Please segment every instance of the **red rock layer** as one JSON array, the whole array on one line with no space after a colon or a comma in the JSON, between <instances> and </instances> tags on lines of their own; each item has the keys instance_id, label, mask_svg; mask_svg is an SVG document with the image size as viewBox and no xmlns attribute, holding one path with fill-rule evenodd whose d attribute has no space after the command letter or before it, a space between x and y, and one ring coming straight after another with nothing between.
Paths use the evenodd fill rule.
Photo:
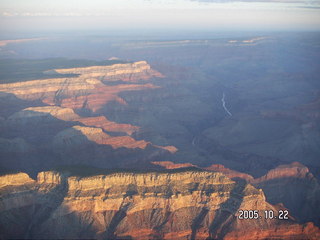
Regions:
<instances>
[{"instance_id":1,"label":"red rock layer","mask_svg":"<svg viewBox=\"0 0 320 240\"><path fill-rule=\"evenodd\" d=\"M196 167L195 165L188 163L183 163L181 164L177 163L177 164L170 161L156 161L151 163L157 165L164 167L166 169L174 169L190 167Z\"/></svg>"},{"instance_id":2,"label":"red rock layer","mask_svg":"<svg viewBox=\"0 0 320 240\"><path fill-rule=\"evenodd\" d=\"M74 109L85 108L89 109L95 112L101 108L101 107L110 102L115 101L121 104L125 105L127 104L124 99L120 98L117 94L121 92L128 91L134 91L157 88L158 87L152 84L135 85L131 84L129 85L106 86L98 85L95 89L91 94L82 96L74 96L66 98L61 101L60 106ZM53 102L45 102L49 104Z\"/></svg>"},{"instance_id":3,"label":"red rock layer","mask_svg":"<svg viewBox=\"0 0 320 240\"><path fill-rule=\"evenodd\" d=\"M163 146L153 145L156 147L161 148L168 151L173 154L174 153L175 153L179 150L174 146L170 146L172 145L168 146Z\"/></svg>"},{"instance_id":4,"label":"red rock layer","mask_svg":"<svg viewBox=\"0 0 320 240\"><path fill-rule=\"evenodd\" d=\"M39 173L36 181L22 173L0 176L0 191L1 195L0 216L1 237L8 239L25 237L37 239L62 239L69 238L76 239L80 238L95 239L166 239L170 240L197 239L265 239L289 239L293 240L310 239L319 239L320 230L311 223L299 225L292 220L268 219L262 218L242 220L238 216L238 210L251 210L256 209L261 212L265 210L277 211L277 208L266 201L263 191L243 182L232 181L221 173L204 171L188 171L173 173L134 173L126 172L87 176L67 176L71 173L67 171L60 173L51 171ZM35 207L40 210L35 212Z\"/></svg>"},{"instance_id":5,"label":"red rock layer","mask_svg":"<svg viewBox=\"0 0 320 240\"><path fill-rule=\"evenodd\" d=\"M265 175L259 178L254 179L251 175L232 170L227 168L220 164L214 164L210 166L206 167L200 167L196 165L189 163L174 163L170 161L163 161L159 162L152 162L153 164L161 166L167 169L175 169L189 167L196 167L204 170L216 172L220 172L230 178L240 178L244 179L253 184L255 184L263 182L281 178L287 178L291 177L296 178L312 178L312 174L310 173L308 168L298 162L294 162L290 164L281 165L274 169L272 169Z\"/></svg>"},{"instance_id":6,"label":"red rock layer","mask_svg":"<svg viewBox=\"0 0 320 240\"><path fill-rule=\"evenodd\" d=\"M238 231L232 232L226 235L224 239L227 240L245 240L271 239L294 240L313 240L320 239L320 233L318 228L314 226L314 224L309 222L309 223L302 225L295 224L291 225L283 225L277 226L273 229L264 229L256 230L258 229L252 230L248 229L244 231Z\"/></svg>"},{"instance_id":7,"label":"red rock layer","mask_svg":"<svg viewBox=\"0 0 320 240\"><path fill-rule=\"evenodd\" d=\"M91 127L99 127L109 132L123 132L129 134L127 135L131 135L134 132L139 130L140 128L136 126L134 126L130 124L122 124L110 121L106 117L102 116L97 116L99 117L92 117L75 119L74 121L76 121L80 122L86 126Z\"/></svg>"},{"instance_id":8,"label":"red rock layer","mask_svg":"<svg viewBox=\"0 0 320 240\"><path fill-rule=\"evenodd\" d=\"M152 69L148 63L144 61L139 61L139 62L116 64L108 66L95 66L79 68L61 69L54 69L53 71L58 73L65 74L79 74L85 78L94 78L105 81L110 82L115 81L136 82L142 80L147 80L153 77L163 77L162 74Z\"/></svg>"},{"instance_id":9,"label":"red rock layer","mask_svg":"<svg viewBox=\"0 0 320 240\"><path fill-rule=\"evenodd\" d=\"M148 144L150 144L150 143L143 140L138 141L129 136L121 136L117 137L110 137L106 139L102 139L95 142L99 144L111 145L115 149L123 147L128 148L136 148L145 149Z\"/></svg>"},{"instance_id":10,"label":"red rock layer","mask_svg":"<svg viewBox=\"0 0 320 240\"><path fill-rule=\"evenodd\" d=\"M293 177L294 178L306 178L311 177L310 172L309 174L309 169L303 165L297 162L292 162L294 163L283 165L281 165L276 168L271 170L265 175L259 178L255 179L250 182L255 183L259 183L276 179Z\"/></svg>"},{"instance_id":11,"label":"red rock layer","mask_svg":"<svg viewBox=\"0 0 320 240\"><path fill-rule=\"evenodd\" d=\"M202 168L206 170L219 172L223 173L227 176L232 179L233 178L242 178L248 180L246 181L250 181L254 179L253 178L251 175L247 174L232 170L223 166L224 165L218 164L214 164L208 167Z\"/></svg>"},{"instance_id":12,"label":"red rock layer","mask_svg":"<svg viewBox=\"0 0 320 240\"><path fill-rule=\"evenodd\" d=\"M219 164L214 164L208 167L204 167L204 168L198 166L190 163L174 163L170 161L162 161L160 162L152 162L152 164L158 165L163 167L166 169L174 169L190 167L196 167L200 169L207 170L207 171L220 172L232 179L233 178L242 178L247 180L248 181L252 181L253 179L253 177L247 174L235 171L228 168L225 168L223 165Z\"/></svg>"}]
</instances>

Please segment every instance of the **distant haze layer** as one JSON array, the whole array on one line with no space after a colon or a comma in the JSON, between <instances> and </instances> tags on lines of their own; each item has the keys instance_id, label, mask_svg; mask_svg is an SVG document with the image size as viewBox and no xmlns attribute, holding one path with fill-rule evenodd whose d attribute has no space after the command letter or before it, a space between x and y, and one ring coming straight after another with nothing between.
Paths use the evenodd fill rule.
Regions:
<instances>
[{"instance_id":1,"label":"distant haze layer","mask_svg":"<svg viewBox=\"0 0 320 240\"><path fill-rule=\"evenodd\" d=\"M92 0L65 1L35 0L24 1L18 0L3 0L0 4L0 31L33 30L67 30L74 29L78 30L129 29L169 29L238 30L319 30L320 22L320 1L284 0L267 1L261 0L252 1L210 0L137 0L133 1L125 0L110 1Z\"/></svg>"}]
</instances>

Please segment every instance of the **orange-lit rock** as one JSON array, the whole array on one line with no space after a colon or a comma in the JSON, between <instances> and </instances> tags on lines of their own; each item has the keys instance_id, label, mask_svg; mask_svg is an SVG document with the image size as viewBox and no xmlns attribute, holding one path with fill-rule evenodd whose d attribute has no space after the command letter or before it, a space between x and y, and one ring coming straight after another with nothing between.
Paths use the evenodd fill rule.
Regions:
<instances>
[{"instance_id":1,"label":"orange-lit rock","mask_svg":"<svg viewBox=\"0 0 320 240\"><path fill-rule=\"evenodd\" d=\"M100 85L95 88L90 94L81 96L74 95L68 98L61 100L60 106L74 109L85 108L92 110L94 112L98 110L103 106L109 102L115 101L121 104L127 105L124 99L120 98L117 94L121 92L128 91L136 91L148 89L153 89L158 87L152 84L131 84L129 85L124 85L108 86ZM47 99L44 101L48 104L54 104L53 99Z\"/></svg>"},{"instance_id":2,"label":"orange-lit rock","mask_svg":"<svg viewBox=\"0 0 320 240\"><path fill-rule=\"evenodd\" d=\"M285 178L291 178L289 177L296 178L306 178L311 177L311 175L308 168L301 164L297 162L292 162L294 163L283 165L281 165L276 168L271 170L265 175L259 178L253 180L252 183L259 183L278 179Z\"/></svg>"},{"instance_id":3,"label":"orange-lit rock","mask_svg":"<svg viewBox=\"0 0 320 240\"><path fill-rule=\"evenodd\" d=\"M223 173L230 178L242 178L247 180L248 181L253 180L253 177L248 174L243 173L229 169L220 164L214 164L212 165L204 168L205 170L214 171L220 172Z\"/></svg>"},{"instance_id":4,"label":"orange-lit rock","mask_svg":"<svg viewBox=\"0 0 320 240\"><path fill-rule=\"evenodd\" d=\"M160 162L152 162L153 164L161 166L165 168L166 169L176 169L190 167L196 167L195 165L188 163L184 163L178 164L180 163L174 163L170 161L160 161L162 162L158 161Z\"/></svg>"},{"instance_id":5,"label":"orange-lit rock","mask_svg":"<svg viewBox=\"0 0 320 240\"><path fill-rule=\"evenodd\" d=\"M179 149L174 146L163 146L153 145L156 147L161 148L168 151L173 154L177 152L178 150Z\"/></svg>"},{"instance_id":6,"label":"orange-lit rock","mask_svg":"<svg viewBox=\"0 0 320 240\"><path fill-rule=\"evenodd\" d=\"M99 127L105 130L105 131L114 132L124 132L130 135L134 132L139 130L140 128L136 126L134 126L130 124L122 124L110 121L106 117L102 116L98 116L100 117L95 117L79 118L74 120L80 122L86 126Z\"/></svg>"},{"instance_id":7,"label":"orange-lit rock","mask_svg":"<svg viewBox=\"0 0 320 240\"><path fill-rule=\"evenodd\" d=\"M137 62L124 64L116 64L108 66L95 66L79 68L61 69L55 69L47 72L49 77L52 72L64 74L78 74L78 77L56 78L6 84L0 84L0 92L12 94L21 99L28 100L40 100L44 103L51 106L37 107L30 107L22 110L10 116L9 121L9 125L14 129L14 124L28 123L29 119L34 125L46 121L47 127L51 127L49 121L53 118L65 121L74 122L78 122L88 127L93 127L108 132L118 132L130 135L140 129L138 126L134 126L130 124L121 124L110 121L104 116L82 118L73 111L76 109L89 109L94 113L110 102L117 102L124 105L128 104L123 98L119 97L119 93L131 91L136 91L159 88L150 83L137 84L139 80L147 80L156 77L163 77L160 73L154 70L144 61ZM143 140L137 141L129 136L112 137L103 132L99 132L98 137L94 139L89 138L89 140L99 144L110 145L115 149L123 147L128 148L138 148L143 149L150 143ZM174 153L178 150L173 146L154 146L170 152ZM69 129L66 132L72 134L61 142L76 138L77 134ZM110 81L123 81L123 84L111 85L104 85ZM127 84L126 81L135 82L134 84ZM81 140L77 140L74 142L85 142ZM81 136L89 137L85 133Z\"/></svg>"},{"instance_id":8,"label":"orange-lit rock","mask_svg":"<svg viewBox=\"0 0 320 240\"><path fill-rule=\"evenodd\" d=\"M80 74L82 78L96 78L100 80L109 81L124 81L133 82L141 80L147 80L153 77L163 77L162 74L152 69L148 63L144 61L140 61L138 62L122 64L116 64L109 66L95 66L78 68L62 69L54 69L55 72L63 74Z\"/></svg>"},{"instance_id":9,"label":"orange-lit rock","mask_svg":"<svg viewBox=\"0 0 320 240\"><path fill-rule=\"evenodd\" d=\"M145 61L126 64L117 64L109 66L95 66L83 68L61 69L53 70L59 73L70 73L81 74L77 77L63 78L56 78L5 84L0 84L0 92L10 93L21 99L28 100L34 100L39 99L49 105L56 105L75 109L84 107L95 111L105 104L111 101L116 101L122 104L127 104L124 100L117 95L119 92L158 88L152 84L127 84L108 86L102 83L102 80L109 81L119 81L117 80L130 81L147 80L153 77L162 77L162 75L150 67Z\"/></svg>"},{"instance_id":10,"label":"orange-lit rock","mask_svg":"<svg viewBox=\"0 0 320 240\"><path fill-rule=\"evenodd\" d=\"M274 226L274 229L265 229L251 230L250 228L244 231L235 231L227 234L224 239L229 240L236 240L259 239L272 239L295 240L304 240L304 239L308 240L319 239L320 237L319 229L311 223L300 225L297 224Z\"/></svg>"},{"instance_id":11,"label":"orange-lit rock","mask_svg":"<svg viewBox=\"0 0 320 240\"><path fill-rule=\"evenodd\" d=\"M224 174L230 178L236 178L236 177L240 178L245 179L248 181L250 181L254 179L253 177L247 174L235 171L227 168L220 164L214 164L208 167L200 167L196 165L189 163L174 163L170 161L160 161L158 162L152 162L153 164L161 166L167 169L176 169L190 167L194 167L205 170L210 171L216 172L220 172Z\"/></svg>"},{"instance_id":12,"label":"orange-lit rock","mask_svg":"<svg viewBox=\"0 0 320 240\"><path fill-rule=\"evenodd\" d=\"M114 137L107 134L103 132L102 128L92 127L76 126L72 127L62 131L57 134L54 139L54 143L61 146L67 144L76 145L80 145L90 141L95 143L105 145L109 145L116 149L121 147L130 148L139 148L143 149L150 143L143 140L138 141L129 136L122 136Z\"/></svg>"},{"instance_id":13,"label":"orange-lit rock","mask_svg":"<svg viewBox=\"0 0 320 240\"><path fill-rule=\"evenodd\" d=\"M9 120L13 121L17 121L21 120L22 121L27 120L31 118L40 118L38 119L45 118L51 116L57 119L65 121L72 121L80 117L72 110L74 109L67 108L63 108L56 106L45 106L43 107L32 107L26 108L20 111L15 113L9 117Z\"/></svg>"},{"instance_id":14,"label":"orange-lit rock","mask_svg":"<svg viewBox=\"0 0 320 240\"><path fill-rule=\"evenodd\" d=\"M123 172L89 176L68 176L69 172L47 172L39 173L38 180L31 183L20 183L18 188L9 183L0 188L1 197L0 202L0 223L3 238L20 238L25 235L31 238L80 238L115 239L129 238L134 239L276 239L318 239L320 230L311 223L299 225L290 220L265 219L264 217L256 219L242 220L238 218L239 210L250 210L255 209L260 211L269 210L277 211L278 207L273 206L266 201L263 191L243 182L235 182L226 177L221 173L192 171L165 173L150 172L146 173L135 173ZM37 212L32 211L36 205ZM10 228L13 224L17 230ZM33 219L27 222L22 219Z\"/></svg>"}]
</instances>

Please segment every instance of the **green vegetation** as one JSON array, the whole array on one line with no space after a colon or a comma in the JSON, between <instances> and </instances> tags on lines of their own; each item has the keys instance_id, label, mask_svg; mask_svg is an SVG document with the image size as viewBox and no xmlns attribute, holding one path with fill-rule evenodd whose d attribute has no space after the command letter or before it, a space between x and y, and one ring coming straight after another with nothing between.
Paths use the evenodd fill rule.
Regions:
<instances>
[{"instance_id":1,"label":"green vegetation","mask_svg":"<svg viewBox=\"0 0 320 240\"><path fill-rule=\"evenodd\" d=\"M51 74L49 75L42 72L46 71L59 68L89 67L87 66L104 66L111 65L119 63L128 63L120 60L107 60L103 61L87 60L80 60L61 58L52 58L50 59L33 60L27 59L6 59L0 60L0 83L7 83L20 82L37 79L59 78L62 77L69 77L78 76L75 74Z\"/></svg>"}]
</instances>

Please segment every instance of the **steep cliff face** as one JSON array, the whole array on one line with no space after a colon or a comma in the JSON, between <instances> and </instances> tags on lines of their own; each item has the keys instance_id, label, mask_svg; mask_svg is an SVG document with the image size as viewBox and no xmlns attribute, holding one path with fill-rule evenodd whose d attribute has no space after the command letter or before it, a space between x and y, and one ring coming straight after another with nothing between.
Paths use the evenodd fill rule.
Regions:
<instances>
[{"instance_id":1,"label":"steep cliff face","mask_svg":"<svg viewBox=\"0 0 320 240\"><path fill-rule=\"evenodd\" d=\"M269 171L266 175L252 181L255 186L263 189L267 197L267 199L270 203L275 204L281 203L285 205L297 219L301 222L311 221L318 225L320 224L320 211L319 207L320 201L320 186L318 181L305 165L295 162L294 163L283 165Z\"/></svg>"},{"instance_id":2,"label":"steep cliff face","mask_svg":"<svg viewBox=\"0 0 320 240\"><path fill-rule=\"evenodd\" d=\"M90 79L76 78L54 78L52 79L35 80L24 82L13 83L7 84L0 84L0 91L2 92L11 93L22 99L30 100L39 99L43 99L54 96L58 94L71 95L75 93L81 94L87 94L96 87L93 86L101 82L97 80L91 81Z\"/></svg>"},{"instance_id":3,"label":"steep cliff face","mask_svg":"<svg viewBox=\"0 0 320 240\"><path fill-rule=\"evenodd\" d=\"M134 165L139 161L143 164L150 159L157 159L160 155L173 153L178 150L173 146L159 146L143 139L136 140L133 135L141 128L122 121L119 123L108 119L107 112L102 110L109 103L114 102L125 107L129 103L118 95L125 92L156 89L160 87L146 81L163 75L152 69L145 61L133 63L63 69L57 69L46 72L49 79L33 80L24 82L5 84L0 84L1 102L13 102L11 114L7 117L0 119L0 129L3 134L1 141L9 148L2 149L2 155L6 160L1 163L4 168L17 169L34 174L39 171L63 164L92 164L97 167L122 167L118 163ZM60 74L72 74L78 76L58 78L49 78L52 72L56 76ZM24 150L18 154L14 151L8 151L14 147ZM30 103L28 107L21 106L21 102ZM40 105L34 105L35 101L39 101ZM12 97L17 99L20 101L12 101ZM118 81L123 81L120 85Z\"/></svg>"},{"instance_id":4,"label":"steep cliff face","mask_svg":"<svg viewBox=\"0 0 320 240\"><path fill-rule=\"evenodd\" d=\"M152 84L126 84L110 86L105 85L102 81L106 82L113 81L129 81L137 82L141 80L148 80L153 77L162 77L162 75L149 67L151 66L144 61L126 64L116 64L109 66L96 66L80 68L62 69L56 69L48 72L67 74L80 74L76 77L64 78L55 78L15 83L5 84L0 84L0 92L11 93L21 99L28 100L33 100L40 99L43 103L51 105L57 105L74 109L79 108L87 108L93 111L97 111L103 105L111 101L116 101L125 105L125 101L116 94L125 91L130 91L157 88Z\"/></svg>"},{"instance_id":5,"label":"steep cliff face","mask_svg":"<svg viewBox=\"0 0 320 240\"><path fill-rule=\"evenodd\" d=\"M136 126L134 126L130 124L123 124L114 122L109 120L104 116L100 116L96 117L94 117L80 118L75 120L87 126L101 127L99 128L101 128L108 132L122 132L127 134L130 135L135 132L139 130L140 128Z\"/></svg>"},{"instance_id":6,"label":"steep cliff face","mask_svg":"<svg viewBox=\"0 0 320 240\"><path fill-rule=\"evenodd\" d=\"M216 172L220 172L222 173L230 179L237 178L245 179L247 181L251 183L254 179L253 177L247 174L232 170L220 164L213 164L207 167L200 167L196 165L189 163L174 163L170 161L160 161L158 162L152 162L152 164L158 165L166 169L178 169L190 167L193 167L208 171Z\"/></svg>"},{"instance_id":7,"label":"steep cliff face","mask_svg":"<svg viewBox=\"0 0 320 240\"><path fill-rule=\"evenodd\" d=\"M54 138L54 144L59 145L63 145L67 144L72 145L80 145L84 144L89 141L99 144L104 145L109 145L114 148L118 148L122 147L127 148L139 148L144 149L149 143L143 140L137 141L129 136L123 136L113 137L103 132L103 128L91 127L76 126L62 131L57 134Z\"/></svg>"},{"instance_id":8,"label":"steep cliff face","mask_svg":"<svg viewBox=\"0 0 320 240\"><path fill-rule=\"evenodd\" d=\"M109 66L96 66L81 68L60 69L56 69L53 71L62 74L79 74L83 77L88 78L98 78L99 80L110 81L124 81L133 82L141 80L147 80L153 77L163 77L163 75L156 71L152 69L148 63L144 61L137 62L124 64L116 64Z\"/></svg>"},{"instance_id":9,"label":"steep cliff face","mask_svg":"<svg viewBox=\"0 0 320 240\"><path fill-rule=\"evenodd\" d=\"M57 106L45 106L43 107L32 107L26 108L20 111L13 114L9 117L7 121L3 120L3 124L13 125L22 124L35 124L33 123L41 124L48 123L54 119L65 121L71 121L75 122L75 124L79 122L86 126L91 127L99 127L108 132L121 132L130 135L134 132L139 130L140 128L136 126L129 124L122 124L118 123L108 120L105 116L87 117L82 117L75 113L73 109L69 108L65 108Z\"/></svg>"},{"instance_id":10,"label":"steep cliff face","mask_svg":"<svg viewBox=\"0 0 320 240\"><path fill-rule=\"evenodd\" d=\"M28 225L32 218L33 207L36 201L36 197L35 190L37 183L26 174L24 173L18 173L2 176L0 178L0 191L1 201L0 206L1 210L0 221L0 229L1 227L0 236L2 239L11 238L23 238L28 229Z\"/></svg>"},{"instance_id":11,"label":"steep cliff face","mask_svg":"<svg viewBox=\"0 0 320 240\"><path fill-rule=\"evenodd\" d=\"M166 169L176 169L188 167L193 167L209 171L220 172L232 179L243 179L254 186L263 190L266 196L267 201L273 204L280 204L289 209L291 215L299 222L304 223L310 221L318 225L320 224L320 213L318 207L320 203L320 186L318 181L309 170L307 167L300 163L296 162L289 164L281 165L271 170L264 175L258 178L254 178L250 175L232 170L218 164L214 164L208 167L201 167L188 163L182 163L178 164L168 161L161 162L152 162L153 164L162 166Z\"/></svg>"},{"instance_id":12,"label":"steep cliff face","mask_svg":"<svg viewBox=\"0 0 320 240\"><path fill-rule=\"evenodd\" d=\"M74 109L67 108L63 108L56 106L45 106L43 107L32 107L26 108L20 111L15 113L9 117L10 122L11 121L27 121L25 122L32 121L42 121L51 116L57 119L59 119L65 121L71 121L80 118L73 110Z\"/></svg>"},{"instance_id":13,"label":"steep cliff face","mask_svg":"<svg viewBox=\"0 0 320 240\"><path fill-rule=\"evenodd\" d=\"M274 206L266 202L263 192L246 183L233 181L219 173L191 171L171 173L117 173L87 177L67 177L67 173L47 172L40 172L36 181L21 173L0 177L0 190L1 194L0 221L3 238L23 237L43 239L56 238L140 239L204 239L208 238L221 239L246 239L250 234L256 239L274 238L281 235L281 239L315 239L320 236L319 229L310 224L304 226L296 224L291 220L276 220L260 219L242 220L238 218L238 210L278 210Z\"/></svg>"},{"instance_id":14,"label":"steep cliff face","mask_svg":"<svg viewBox=\"0 0 320 240\"><path fill-rule=\"evenodd\" d=\"M32 232L37 230L36 226L49 217L57 206L61 204L66 192L66 186L62 179L65 177L56 172L41 172L36 180L31 179L27 174L23 173L12 174L0 176L0 196L1 194L0 207L1 211L0 218L0 237L3 239L13 238L17 239L26 238L32 238Z\"/></svg>"}]
</instances>

